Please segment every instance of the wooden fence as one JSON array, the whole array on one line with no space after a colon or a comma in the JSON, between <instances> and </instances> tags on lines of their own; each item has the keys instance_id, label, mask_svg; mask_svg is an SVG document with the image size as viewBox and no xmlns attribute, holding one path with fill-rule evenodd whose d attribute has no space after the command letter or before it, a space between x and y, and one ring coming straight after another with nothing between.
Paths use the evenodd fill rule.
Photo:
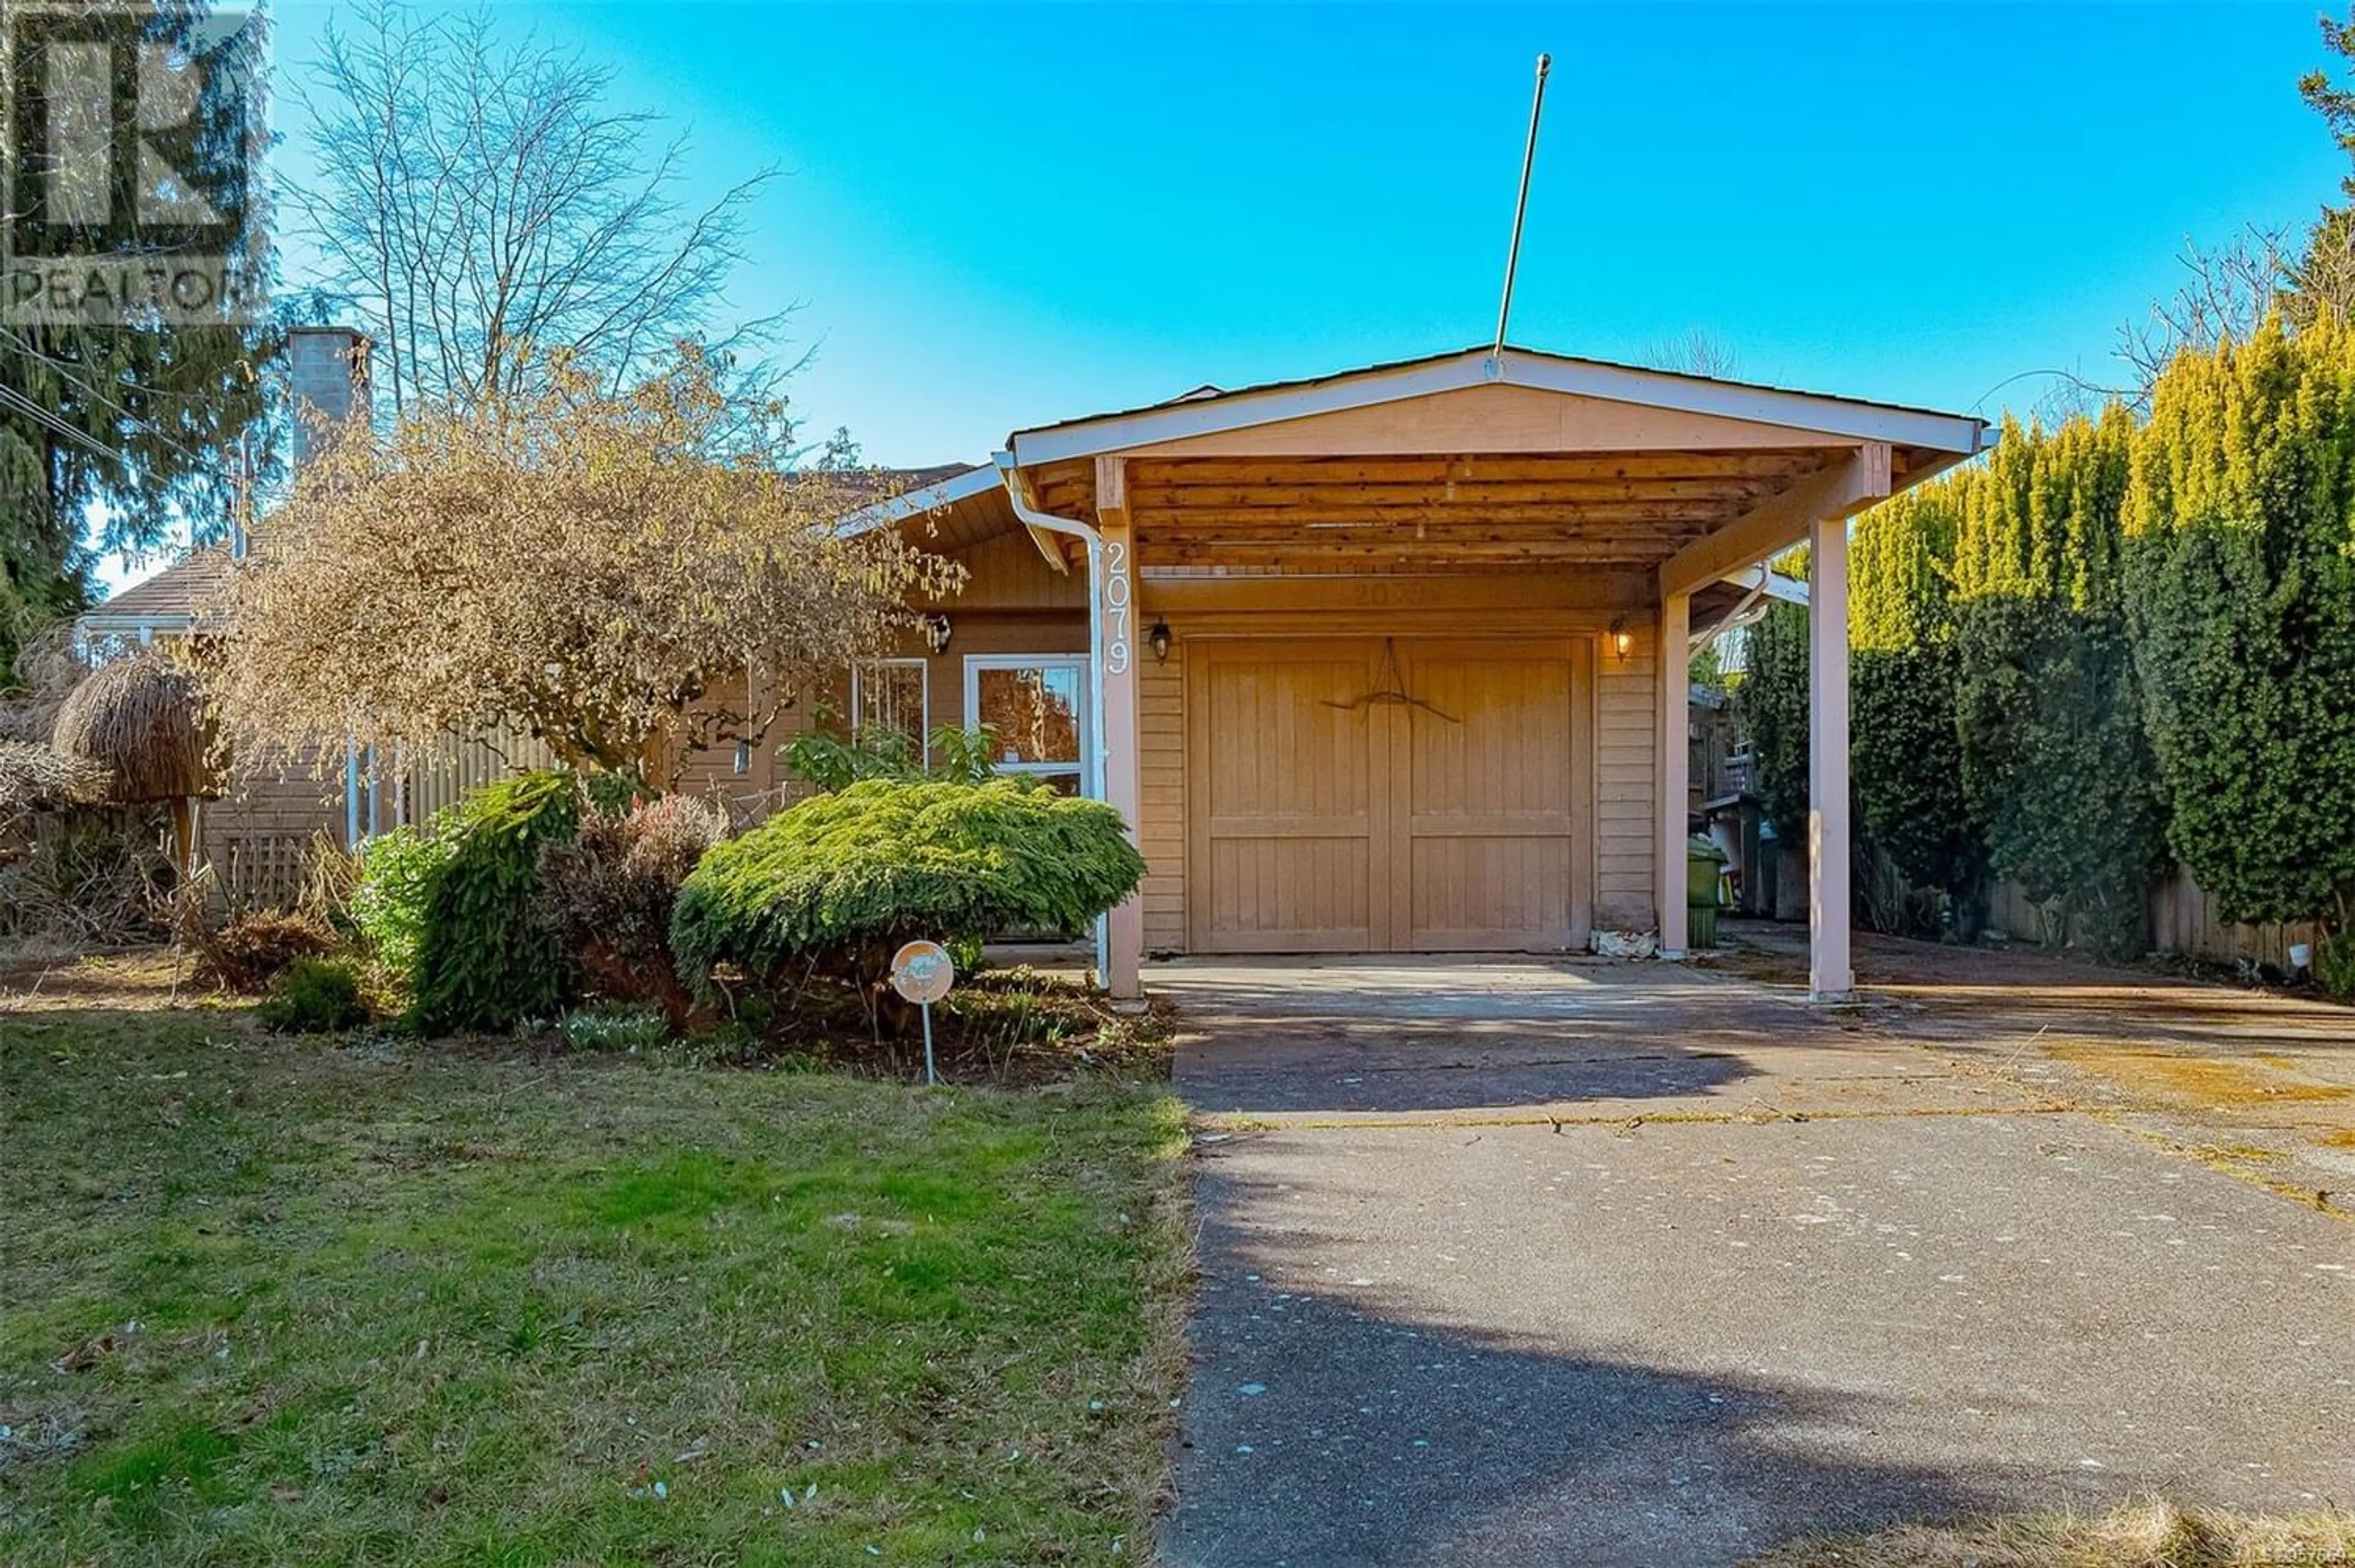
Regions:
<instances>
[{"instance_id":1,"label":"wooden fence","mask_svg":"<svg viewBox=\"0 0 2355 1568\"><path fill-rule=\"evenodd\" d=\"M2153 891L2148 905L2154 950L2222 963L2249 962L2287 970L2289 946L2316 941L2316 926L2312 922L2262 924L2229 923L2219 917L2214 900L2180 869ZM2049 911L2034 903L2017 884L2000 883L1992 890L1989 901L1989 923L2016 939L2043 942L2056 938Z\"/></svg>"}]
</instances>

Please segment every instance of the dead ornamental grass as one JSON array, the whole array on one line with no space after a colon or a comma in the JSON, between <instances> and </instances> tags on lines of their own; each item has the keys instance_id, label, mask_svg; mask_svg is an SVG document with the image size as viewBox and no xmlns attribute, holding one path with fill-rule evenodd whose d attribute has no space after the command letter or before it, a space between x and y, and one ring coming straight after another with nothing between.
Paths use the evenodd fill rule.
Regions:
<instances>
[{"instance_id":1,"label":"dead ornamental grass","mask_svg":"<svg viewBox=\"0 0 2355 1568\"><path fill-rule=\"evenodd\" d=\"M2145 1499L2093 1518L2068 1513L2002 1517L1952 1527L1904 1526L1877 1533L1799 1541L1753 1561L1747 1568L2256 1568L2260 1565L2355 1564L2355 1515L2336 1511L2277 1518L2180 1507L2159 1499Z\"/></svg>"},{"instance_id":2,"label":"dead ornamental grass","mask_svg":"<svg viewBox=\"0 0 2355 1568\"><path fill-rule=\"evenodd\" d=\"M59 753L105 768L111 774L111 798L127 804L168 802L218 793L212 760L213 734L203 717L203 700L194 679L154 654L141 654L100 665L68 695L58 710L50 744Z\"/></svg>"}]
</instances>

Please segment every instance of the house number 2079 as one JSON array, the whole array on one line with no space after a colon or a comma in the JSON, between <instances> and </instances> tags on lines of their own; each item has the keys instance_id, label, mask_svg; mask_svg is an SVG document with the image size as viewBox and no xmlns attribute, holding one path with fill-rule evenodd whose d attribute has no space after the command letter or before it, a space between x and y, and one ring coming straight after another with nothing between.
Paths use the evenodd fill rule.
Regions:
<instances>
[{"instance_id":1,"label":"house number 2079","mask_svg":"<svg viewBox=\"0 0 2355 1568\"><path fill-rule=\"evenodd\" d=\"M1132 599L1127 541L1116 539L1107 541L1105 576L1103 589L1106 627L1105 668L1108 675L1125 674L1130 666L1130 607Z\"/></svg>"}]
</instances>

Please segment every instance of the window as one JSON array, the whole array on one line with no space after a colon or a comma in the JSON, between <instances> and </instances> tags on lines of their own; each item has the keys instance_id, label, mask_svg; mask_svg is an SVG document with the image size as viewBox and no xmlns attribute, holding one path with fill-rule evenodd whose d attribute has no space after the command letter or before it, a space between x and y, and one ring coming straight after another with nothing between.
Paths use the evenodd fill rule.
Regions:
<instances>
[{"instance_id":1,"label":"window","mask_svg":"<svg viewBox=\"0 0 2355 1568\"><path fill-rule=\"evenodd\" d=\"M974 656L964 661L967 724L990 728L996 733L995 762L998 773L1037 774L1074 795L1083 792L1088 721L1085 699L1085 660L1078 656Z\"/></svg>"},{"instance_id":2,"label":"window","mask_svg":"<svg viewBox=\"0 0 2355 1568\"><path fill-rule=\"evenodd\" d=\"M911 739L920 758L923 755L930 732L928 703L928 663L922 658L872 660L853 666L850 720L856 731L887 730Z\"/></svg>"}]
</instances>

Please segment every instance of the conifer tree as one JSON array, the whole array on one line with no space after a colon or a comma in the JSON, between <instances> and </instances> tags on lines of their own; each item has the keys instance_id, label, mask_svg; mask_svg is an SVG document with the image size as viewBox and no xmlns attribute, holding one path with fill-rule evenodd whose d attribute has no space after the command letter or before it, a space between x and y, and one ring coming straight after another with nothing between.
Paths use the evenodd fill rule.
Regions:
<instances>
[{"instance_id":1,"label":"conifer tree","mask_svg":"<svg viewBox=\"0 0 2355 1568\"><path fill-rule=\"evenodd\" d=\"M1805 842L1808 806L1809 710L1808 611L1803 606L1777 602L1744 633L1744 670L1734 690L1737 725L1752 744L1753 763L1753 784L1765 821L1785 845Z\"/></svg>"},{"instance_id":2,"label":"conifer tree","mask_svg":"<svg viewBox=\"0 0 2355 1568\"><path fill-rule=\"evenodd\" d=\"M2146 943L2149 889L2164 869L2164 814L2154 761L2145 739L2119 578L2120 512L2135 432L2129 413L2114 404L2098 422L2074 417L2051 434L2009 421L1987 468L1956 482L1966 493L1957 549L1957 715L1965 795L1986 826L1994 873L2020 883L2031 900L2053 906L2059 929L2113 956L2138 953Z\"/></svg>"},{"instance_id":3,"label":"conifer tree","mask_svg":"<svg viewBox=\"0 0 2355 1568\"><path fill-rule=\"evenodd\" d=\"M1984 903L1987 855L1982 837L1964 794L1955 709L1955 639L1952 576L1959 520L1957 486L1950 483L1907 492L1858 518L1850 542L1851 790L1863 848L1884 859L1907 885L1945 894L1960 930L1976 931ZM1883 918L1885 925L1923 924Z\"/></svg>"},{"instance_id":4,"label":"conifer tree","mask_svg":"<svg viewBox=\"0 0 2355 1568\"><path fill-rule=\"evenodd\" d=\"M2135 446L2125 505L2126 594L2147 727L2172 807L2169 843L2228 921L2288 921L2320 916L2331 932L2324 971L2355 939L2355 333L2327 310L2293 336L2275 317L2246 341L2179 356L2155 386L2150 421Z\"/></svg>"}]
</instances>

